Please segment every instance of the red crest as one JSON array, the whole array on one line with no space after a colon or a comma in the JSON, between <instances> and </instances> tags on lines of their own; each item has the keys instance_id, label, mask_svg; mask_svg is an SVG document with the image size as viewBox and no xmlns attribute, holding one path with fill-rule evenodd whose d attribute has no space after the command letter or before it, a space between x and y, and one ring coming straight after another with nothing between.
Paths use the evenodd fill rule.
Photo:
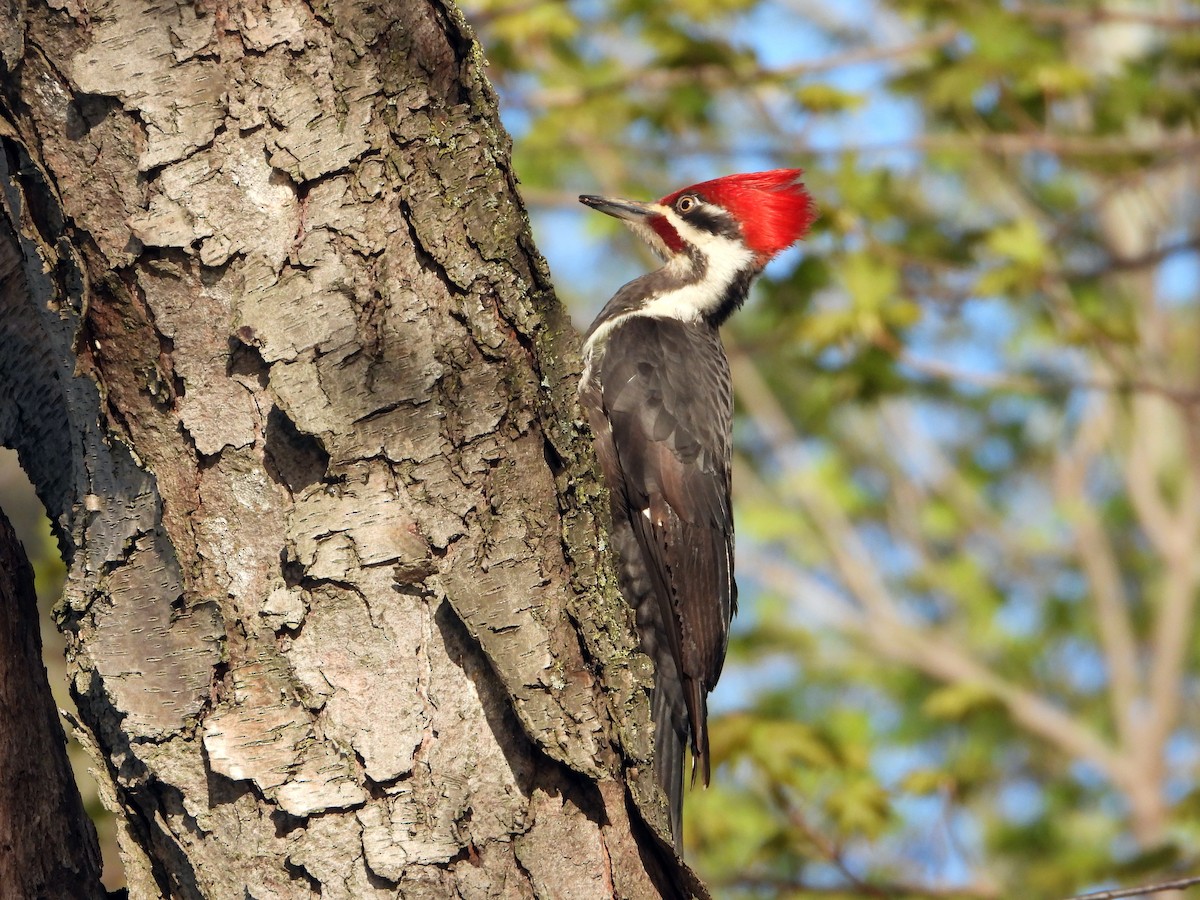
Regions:
<instances>
[{"instance_id":1,"label":"red crest","mask_svg":"<svg viewBox=\"0 0 1200 900\"><path fill-rule=\"evenodd\" d=\"M739 221L747 245L756 252L764 263L803 237L817 215L810 196L799 181L802 169L778 169L763 172L731 175L699 183L670 194L660 200L661 204L670 206L682 195L691 194L722 207Z\"/></svg>"}]
</instances>

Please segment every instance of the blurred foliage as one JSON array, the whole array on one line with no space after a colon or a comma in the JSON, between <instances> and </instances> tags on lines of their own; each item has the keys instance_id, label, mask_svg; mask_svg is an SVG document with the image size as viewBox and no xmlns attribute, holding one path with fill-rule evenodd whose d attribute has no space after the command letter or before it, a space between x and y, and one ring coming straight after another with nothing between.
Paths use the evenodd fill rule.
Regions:
<instances>
[{"instance_id":1,"label":"blurred foliage","mask_svg":"<svg viewBox=\"0 0 1200 900\"><path fill-rule=\"evenodd\" d=\"M713 726L717 784L686 800L687 853L721 897L866 896L1061 897L1094 886L1180 875L1200 867L1196 610L1200 532L1200 200L1200 9L1187 1L901 0L819 4L805 0L465 0L497 82L536 231L560 242L577 191L649 197L726 172L801 165L822 213L804 248L771 265L749 307L726 330L739 396L737 495L742 606ZM636 240L579 208L577 240L554 263L564 299L592 310L647 261L592 254L597 236L629 255L641 253Z\"/></svg>"}]
</instances>

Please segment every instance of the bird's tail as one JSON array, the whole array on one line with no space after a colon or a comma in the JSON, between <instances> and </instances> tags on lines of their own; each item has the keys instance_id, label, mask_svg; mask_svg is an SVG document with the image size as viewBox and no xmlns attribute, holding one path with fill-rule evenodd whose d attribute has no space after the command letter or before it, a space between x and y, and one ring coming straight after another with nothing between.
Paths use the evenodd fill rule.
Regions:
<instances>
[{"instance_id":1,"label":"bird's tail","mask_svg":"<svg viewBox=\"0 0 1200 900\"><path fill-rule=\"evenodd\" d=\"M685 678L684 689L690 698L686 708L690 718L693 757L692 761L691 784L695 786L698 776L706 788L710 782L710 762L706 692L700 680Z\"/></svg>"},{"instance_id":2,"label":"bird's tail","mask_svg":"<svg viewBox=\"0 0 1200 900\"><path fill-rule=\"evenodd\" d=\"M672 683L659 678L654 693L652 712L655 728L654 769L656 778L668 799L672 839L677 851L682 852L683 765L687 731L687 711L681 688L677 680Z\"/></svg>"}]
</instances>

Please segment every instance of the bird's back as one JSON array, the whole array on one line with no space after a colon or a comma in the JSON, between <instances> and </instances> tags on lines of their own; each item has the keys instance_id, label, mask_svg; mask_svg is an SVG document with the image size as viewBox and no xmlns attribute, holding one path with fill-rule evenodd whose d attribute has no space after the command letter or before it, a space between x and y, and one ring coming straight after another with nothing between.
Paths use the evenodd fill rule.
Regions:
<instances>
[{"instance_id":1,"label":"bird's back","mask_svg":"<svg viewBox=\"0 0 1200 900\"><path fill-rule=\"evenodd\" d=\"M580 395L594 433L598 456L611 494L614 540L623 592L635 610L643 649L656 665L653 711L656 728L655 771L670 801L673 831L678 842L685 741L692 744L695 770L708 781L706 698L721 672L736 595L733 579L733 526L730 505L730 425L733 399L728 365L716 329L695 327L674 319L632 315L608 320L600 340L589 343Z\"/></svg>"}]
</instances>

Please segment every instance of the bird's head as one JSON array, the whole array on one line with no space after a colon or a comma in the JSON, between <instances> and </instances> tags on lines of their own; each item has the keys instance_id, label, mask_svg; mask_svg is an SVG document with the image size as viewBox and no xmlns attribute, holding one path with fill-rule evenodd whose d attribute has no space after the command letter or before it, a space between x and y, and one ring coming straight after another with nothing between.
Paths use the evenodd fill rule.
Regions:
<instances>
[{"instance_id":1,"label":"bird's head","mask_svg":"<svg viewBox=\"0 0 1200 900\"><path fill-rule=\"evenodd\" d=\"M624 221L668 262L682 256L708 257L718 254L743 260L759 268L802 237L816 216L811 199L799 180L800 169L779 169L764 172L730 175L685 187L650 203L587 195L578 198L586 205Z\"/></svg>"},{"instance_id":2,"label":"bird's head","mask_svg":"<svg viewBox=\"0 0 1200 900\"><path fill-rule=\"evenodd\" d=\"M654 203L585 195L578 198L586 205L622 220L646 241L667 263L664 272L671 277L655 279L638 298L640 308L651 314L665 315L687 320L702 319L719 326L744 300L751 281L773 257L803 237L816 215L811 199L799 180L800 169L779 169L764 172L732 175L695 184L669 194Z\"/></svg>"}]
</instances>

